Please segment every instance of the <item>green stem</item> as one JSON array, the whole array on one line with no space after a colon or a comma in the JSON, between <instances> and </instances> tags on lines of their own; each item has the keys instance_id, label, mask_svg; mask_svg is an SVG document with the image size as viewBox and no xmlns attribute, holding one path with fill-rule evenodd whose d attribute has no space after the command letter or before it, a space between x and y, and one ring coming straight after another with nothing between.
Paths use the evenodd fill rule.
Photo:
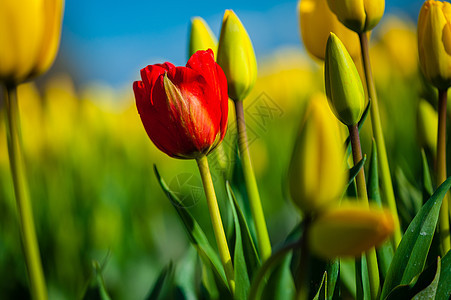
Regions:
<instances>
[{"instance_id":1,"label":"green stem","mask_svg":"<svg viewBox=\"0 0 451 300\"><path fill-rule=\"evenodd\" d=\"M390 211L392 214L396 225L394 232L394 249L396 249L402 237L393 188L389 166L380 118L377 95L372 75L370 59L367 33L359 33L363 65L365 73L367 90L368 90L368 96L371 101L371 118L373 135L376 141L377 153L379 160L379 165L381 185L381 189Z\"/></svg>"},{"instance_id":2,"label":"green stem","mask_svg":"<svg viewBox=\"0 0 451 300\"><path fill-rule=\"evenodd\" d=\"M27 186L21 140L16 85L7 85L7 94L5 98L7 136L9 159L14 188L14 192L19 215L19 221L21 232L22 244L29 278L31 287L31 294L34 300L42 300L47 299L47 292L36 235L33 217L32 208Z\"/></svg>"},{"instance_id":3,"label":"green stem","mask_svg":"<svg viewBox=\"0 0 451 300\"><path fill-rule=\"evenodd\" d=\"M220 257L222 263L224 267L225 273L228 281L229 287L233 295L235 290L234 270L224 230L220 213L214 188L208 164L207 156L203 156L196 160L198 165L204 188L214 233Z\"/></svg>"},{"instance_id":4,"label":"green stem","mask_svg":"<svg viewBox=\"0 0 451 300\"><path fill-rule=\"evenodd\" d=\"M371 298L376 300L379 294L380 290L380 282L378 266L377 258L375 249L374 247L366 252L368 268L370 285ZM358 125L352 125L352 126L348 126L350 137L353 157L354 165L363 159L358 129ZM358 198L365 203L369 205L366 185L364 171L363 167L359 172L356 177L357 189ZM355 282L358 282L357 277ZM356 269L356 272L360 271Z\"/></svg>"},{"instance_id":5,"label":"green stem","mask_svg":"<svg viewBox=\"0 0 451 300\"><path fill-rule=\"evenodd\" d=\"M439 99L438 122L437 152L436 165L437 187L447 179L446 171L446 124L447 102L447 89L443 90L439 90ZM448 192L442 203L439 219L440 241L441 245L442 255L444 255L451 249L450 238L450 228L448 207L449 203L449 194Z\"/></svg>"},{"instance_id":6,"label":"green stem","mask_svg":"<svg viewBox=\"0 0 451 300\"><path fill-rule=\"evenodd\" d=\"M237 122L238 137L238 141L246 187L249 199L251 210L255 225L257 234L257 237L261 258L263 262L271 256L271 246L261 202L256 180L252 167L251 159L248 144L244 115L243 102L241 101L235 101L236 118Z\"/></svg>"}]
</instances>

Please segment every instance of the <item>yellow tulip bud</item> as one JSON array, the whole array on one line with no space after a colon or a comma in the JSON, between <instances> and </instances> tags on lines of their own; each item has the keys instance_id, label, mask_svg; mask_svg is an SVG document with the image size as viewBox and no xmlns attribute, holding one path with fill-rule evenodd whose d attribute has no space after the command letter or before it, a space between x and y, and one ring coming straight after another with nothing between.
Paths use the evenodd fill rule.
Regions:
<instances>
[{"instance_id":1,"label":"yellow tulip bud","mask_svg":"<svg viewBox=\"0 0 451 300\"><path fill-rule=\"evenodd\" d=\"M346 174L344 168L344 154L343 143L340 141L337 121L331 113L325 100L321 101L312 101L307 109L297 137L291 160L289 171L289 187L292 200L305 214L314 213L322 210L328 207L329 205L338 201L344 190L346 179Z\"/></svg>"},{"instance_id":2,"label":"yellow tulip bud","mask_svg":"<svg viewBox=\"0 0 451 300\"><path fill-rule=\"evenodd\" d=\"M358 57L360 54L360 47L358 35L339 22L337 18L328 7L327 0L300 0L298 6L298 8L301 34L304 45L308 52L319 59L324 60L326 45L330 32L333 32L342 40L352 57Z\"/></svg>"},{"instance_id":3,"label":"yellow tulip bud","mask_svg":"<svg viewBox=\"0 0 451 300\"><path fill-rule=\"evenodd\" d=\"M211 49L216 57L217 47L218 42L214 34L208 25L205 20L200 17L195 17L191 19L191 25L189 41L188 58L190 58L193 54L199 50L204 50Z\"/></svg>"},{"instance_id":4,"label":"yellow tulip bud","mask_svg":"<svg viewBox=\"0 0 451 300\"><path fill-rule=\"evenodd\" d=\"M439 89L446 89L451 86L451 4L447 2L431 1L424 2L419 15L418 24L418 45L420 64L423 73L426 79Z\"/></svg>"},{"instance_id":5,"label":"yellow tulip bud","mask_svg":"<svg viewBox=\"0 0 451 300\"><path fill-rule=\"evenodd\" d=\"M59 44L61 28L63 7L63 0L50 0L46 1L42 0L27 1L5 0L0 2L0 80L9 84L16 84L41 74L45 72L52 64L56 56Z\"/></svg>"},{"instance_id":6,"label":"yellow tulip bud","mask_svg":"<svg viewBox=\"0 0 451 300\"><path fill-rule=\"evenodd\" d=\"M358 33L362 33L373 29L379 22L383 15L385 7L385 0L327 0L331 10L345 26Z\"/></svg>"},{"instance_id":7,"label":"yellow tulip bud","mask_svg":"<svg viewBox=\"0 0 451 300\"><path fill-rule=\"evenodd\" d=\"M232 10L226 10L223 20L218 48L217 61L225 73L228 83L228 89L229 97L236 101L242 101L248 95L255 83L257 76L257 63L252 43L246 30L237 16Z\"/></svg>"},{"instance_id":8,"label":"yellow tulip bud","mask_svg":"<svg viewBox=\"0 0 451 300\"><path fill-rule=\"evenodd\" d=\"M435 110L430 103L423 99L421 99L419 104L417 116L417 125L418 139L421 147L429 149L434 155L436 153L438 122L438 114Z\"/></svg>"},{"instance_id":9,"label":"yellow tulip bud","mask_svg":"<svg viewBox=\"0 0 451 300\"><path fill-rule=\"evenodd\" d=\"M354 203L356 204L348 204L328 210L319 216L311 225L308 235L309 245L313 253L321 257L328 258L354 256L359 256L363 252L371 248L379 245L392 234L394 227L394 221L392 216L388 211L375 207L369 207L365 205Z\"/></svg>"},{"instance_id":10,"label":"yellow tulip bud","mask_svg":"<svg viewBox=\"0 0 451 300\"><path fill-rule=\"evenodd\" d=\"M330 106L336 117L343 123L348 126L355 125L360 119L363 113L365 104L365 96L364 91L359 74L352 59L341 41L335 34L331 33L326 46L325 69L325 86Z\"/></svg>"}]
</instances>

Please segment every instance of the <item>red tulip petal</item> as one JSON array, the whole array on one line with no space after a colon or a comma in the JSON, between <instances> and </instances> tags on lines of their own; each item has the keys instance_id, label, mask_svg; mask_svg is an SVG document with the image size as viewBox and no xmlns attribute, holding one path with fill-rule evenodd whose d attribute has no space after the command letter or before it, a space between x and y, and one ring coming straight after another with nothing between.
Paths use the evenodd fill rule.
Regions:
<instances>
[{"instance_id":1,"label":"red tulip petal","mask_svg":"<svg viewBox=\"0 0 451 300\"><path fill-rule=\"evenodd\" d=\"M141 77L148 94L151 94L151 90L156 81L160 75L164 74L167 70L162 66L164 65L150 65L141 70Z\"/></svg>"},{"instance_id":2,"label":"red tulip petal","mask_svg":"<svg viewBox=\"0 0 451 300\"><path fill-rule=\"evenodd\" d=\"M228 117L228 91L227 80L225 75L222 69L218 64L217 67L217 72L218 82L219 88L221 92L221 111L220 132L221 136L220 137L220 141L222 141L225 135L227 129Z\"/></svg>"}]
</instances>

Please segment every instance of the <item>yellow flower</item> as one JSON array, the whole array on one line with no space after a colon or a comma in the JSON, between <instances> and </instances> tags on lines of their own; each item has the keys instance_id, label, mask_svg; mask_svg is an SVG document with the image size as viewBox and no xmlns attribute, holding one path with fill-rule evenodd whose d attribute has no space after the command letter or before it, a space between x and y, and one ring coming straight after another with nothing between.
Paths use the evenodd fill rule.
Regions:
<instances>
[{"instance_id":1,"label":"yellow flower","mask_svg":"<svg viewBox=\"0 0 451 300\"><path fill-rule=\"evenodd\" d=\"M339 138L339 134L337 125L337 121L331 113L324 98L324 101L312 101L306 111L295 145L291 160L289 172L289 185L291 197L293 201L305 214L317 212L323 210L333 203L338 201L344 190L346 175L344 168L344 153L343 144Z\"/></svg>"},{"instance_id":2,"label":"yellow flower","mask_svg":"<svg viewBox=\"0 0 451 300\"><path fill-rule=\"evenodd\" d=\"M63 10L63 0L26 0L22 1L12 0L2 0L0 6L0 80L8 84L17 84L43 73L50 67L56 56L59 44Z\"/></svg>"},{"instance_id":3,"label":"yellow flower","mask_svg":"<svg viewBox=\"0 0 451 300\"><path fill-rule=\"evenodd\" d=\"M208 25L205 20L200 17L195 17L191 19L191 25L189 41L188 57L190 57L199 50L203 50L212 49L216 57L217 49L217 45L218 43L216 38L212 31Z\"/></svg>"},{"instance_id":4,"label":"yellow flower","mask_svg":"<svg viewBox=\"0 0 451 300\"><path fill-rule=\"evenodd\" d=\"M354 256L358 256L363 252L371 248L380 244L392 234L394 227L394 223L392 215L387 211L379 208L355 203L346 205L328 210L319 216L312 224L308 233L308 237L309 245L313 253L321 257L328 258Z\"/></svg>"},{"instance_id":5,"label":"yellow flower","mask_svg":"<svg viewBox=\"0 0 451 300\"><path fill-rule=\"evenodd\" d=\"M383 15L385 7L385 0L327 0L330 8L338 18L345 26L358 33L366 32L374 28L379 22Z\"/></svg>"},{"instance_id":6,"label":"yellow flower","mask_svg":"<svg viewBox=\"0 0 451 300\"><path fill-rule=\"evenodd\" d=\"M417 116L417 129L418 139L421 147L429 149L434 155L436 154L437 138L437 133L438 115L437 113L430 103L423 99L421 99L419 104Z\"/></svg>"},{"instance_id":7,"label":"yellow flower","mask_svg":"<svg viewBox=\"0 0 451 300\"><path fill-rule=\"evenodd\" d=\"M360 47L358 35L339 22L336 16L332 13L327 4L327 0L300 0L298 6L298 12L302 39L305 47L309 53L318 58L324 60L325 55L326 43L330 33L333 32L342 40L352 57L359 57L360 53Z\"/></svg>"},{"instance_id":8,"label":"yellow flower","mask_svg":"<svg viewBox=\"0 0 451 300\"><path fill-rule=\"evenodd\" d=\"M360 119L364 111L365 99L364 91L360 77L351 57L343 44L335 34L331 33L326 46L325 69L325 86L330 106L336 117L343 123L348 126L355 125Z\"/></svg>"},{"instance_id":9,"label":"yellow flower","mask_svg":"<svg viewBox=\"0 0 451 300\"><path fill-rule=\"evenodd\" d=\"M451 84L451 4L447 2L431 1L424 2L419 15L418 24L418 49L421 69L427 80L439 89L447 89Z\"/></svg>"},{"instance_id":10,"label":"yellow flower","mask_svg":"<svg viewBox=\"0 0 451 300\"><path fill-rule=\"evenodd\" d=\"M218 48L217 61L223 70L227 78L228 84L228 89L229 97L236 101L242 101L248 95L255 83L257 76L257 63L252 43L246 30L237 16L232 10L226 10L223 20Z\"/></svg>"}]
</instances>

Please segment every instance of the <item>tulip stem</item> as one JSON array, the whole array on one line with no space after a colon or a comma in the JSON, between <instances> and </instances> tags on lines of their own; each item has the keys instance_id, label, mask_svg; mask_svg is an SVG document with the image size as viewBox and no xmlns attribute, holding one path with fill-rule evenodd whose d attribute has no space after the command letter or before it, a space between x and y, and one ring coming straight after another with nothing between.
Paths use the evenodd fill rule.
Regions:
<instances>
[{"instance_id":1,"label":"tulip stem","mask_svg":"<svg viewBox=\"0 0 451 300\"><path fill-rule=\"evenodd\" d=\"M377 258L375 249L374 247L367 251L366 256L367 260L370 286L371 299L377 299L380 292L380 282ZM353 159L354 165L361 161L363 157L362 154L359 133L357 124L355 125L348 126L350 136ZM355 179L357 186L357 193L359 200L369 205L368 198L366 183L365 181L364 168L362 168L357 175ZM356 282L358 286L358 279L360 274L357 273L362 271L356 269Z\"/></svg>"},{"instance_id":2,"label":"tulip stem","mask_svg":"<svg viewBox=\"0 0 451 300\"><path fill-rule=\"evenodd\" d=\"M394 251L400 242L402 237L393 188L387 155L382 128L379 111L377 95L372 74L369 54L369 50L367 33L360 33L359 36L361 47L362 58L365 74L368 96L371 101L371 120L373 133L376 143L377 153L379 160L379 166L382 192L385 199L394 219L395 224L394 235Z\"/></svg>"},{"instance_id":3,"label":"tulip stem","mask_svg":"<svg viewBox=\"0 0 451 300\"><path fill-rule=\"evenodd\" d=\"M447 89L443 90L439 90L439 99L438 122L437 152L436 165L436 169L437 187L447 179L446 163L446 124L447 102ZM440 239L442 255L444 255L451 249L450 238L450 228L448 207L449 203L449 194L448 192L442 203L440 211L439 221Z\"/></svg>"},{"instance_id":4,"label":"tulip stem","mask_svg":"<svg viewBox=\"0 0 451 300\"><path fill-rule=\"evenodd\" d=\"M256 180L253 170L251 160L248 144L244 114L243 103L242 101L235 101L235 107L237 124L238 138L238 142L245 181L246 188L248 195L252 214L256 229L259 248L262 262L263 262L271 256L271 246L261 202Z\"/></svg>"},{"instance_id":5,"label":"tulip stem","mask_svg":"<svg viewBox=\"0 0 451 300\"><path fill-rule=\"evenodd\" d=\"M15 85L9 85L5 87L7 91L5 99L8 152L16 202L19 218L19 224L21 233L22 243L28 275L30 281L32 298L36 300L42 300L47 299L47 292L36 234L33 217L32 207L29 195L25 171L21 137L17 97L17 90Z\"/></svg>"},{"instance_id":6,"label":"tulip stem","mask_svg":"<svg viewBox=\"0 0 451 300\"><path fill-rule=\"evenodd\" d=\"M307 300L309 295L309 289L310 291L309 285L310 279L308 274L310 261L311 260L309 248L308 243L308 237L311 221L311 217L307 215L303 221L304 229L300 242L300 261L298 267L297 273L295 279L295 284L297 289L297 293L296 300Z\"/></svg>"},{"instance_id":7,"label":"tulip stem","mask_svg":"<svg viewBox=\"0 0 451 300\"><path fill-rule=\"evenodd\" d=\"M234 271L232 262L222 221L213 184L207 158L206 156L196 159L202 180L212 224L215 237L221 261L223 265L230 289L233 295L234 294L235 288Z\"/></svg>"}]
</instances>

